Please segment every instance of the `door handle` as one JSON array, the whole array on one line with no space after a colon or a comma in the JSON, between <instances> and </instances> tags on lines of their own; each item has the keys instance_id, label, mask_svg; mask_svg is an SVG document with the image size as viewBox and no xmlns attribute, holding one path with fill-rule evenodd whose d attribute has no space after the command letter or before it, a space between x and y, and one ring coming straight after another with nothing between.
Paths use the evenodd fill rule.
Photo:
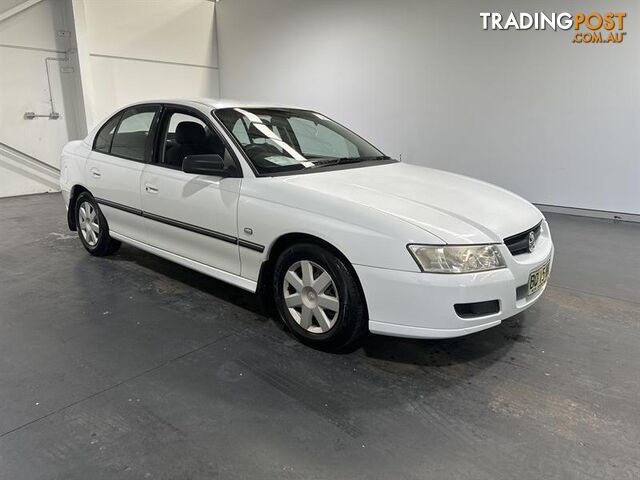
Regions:
<instances>
[{"instance_id":1,"label":"door handle","mask_svg":"<svg viewBox=\"0 0 640 480\"><path fill-rule=\"evenodd\" d=\"M145 188L146 192L154 194L158 193L159 190L158 189L156 186L148 184L145 184Z\"/></svg>"},{"instance_id":2,"label":"door handle","mask_svg":"<svg viewBox=\"0 0 640 480\"><path fill-rule=\"evenodd\" d=\"M94 178L100 178L101 176L101 174L99 170L95 168L91 168L90 170L91 174Z\"/></svg>"}]
</instances>

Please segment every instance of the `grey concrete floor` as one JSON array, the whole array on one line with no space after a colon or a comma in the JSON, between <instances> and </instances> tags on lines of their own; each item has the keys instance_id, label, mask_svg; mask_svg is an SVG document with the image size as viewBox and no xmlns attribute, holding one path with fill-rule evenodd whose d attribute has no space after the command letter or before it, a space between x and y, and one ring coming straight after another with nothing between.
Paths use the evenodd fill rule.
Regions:
<instances>
[{"instance_id":1,"label":"grey concrete floor","mask_svg":"<svg viewBox=\"0 0 640 480\"><path fill-rule=\"evenodd\" d=\"M43 195L0 200L0 479L255 479L260 478L351 479L639 479L640 471L640 226L549 214L557 249L555 268L543 299L528 311L491 330L453 341L420 341L372 336L361 350L343 356L316 352L297 343L275 322L264 317L254 296L125 245L115 257L91 258L66 226L60 195Z\"/></svg>"}]
</instances>

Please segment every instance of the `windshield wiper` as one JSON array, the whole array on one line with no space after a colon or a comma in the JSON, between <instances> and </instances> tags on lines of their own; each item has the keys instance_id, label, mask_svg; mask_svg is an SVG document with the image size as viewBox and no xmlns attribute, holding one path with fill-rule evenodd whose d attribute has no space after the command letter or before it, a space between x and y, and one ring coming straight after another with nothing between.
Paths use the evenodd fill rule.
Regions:
<instances>
[{"instance_id":1,"label":"windshield wiper","mask_svg":"<svg viewBox=\"0 0 640 480\"><path fill-rule=\"evenodd\" d=\"M359 157L351 157L331 158L316 160L313 162L315 166L320 167L353 163L357 163L365 161L376 160L388 160L391 158L382 154L381 156Z\"/></svg>"}]
</instances>

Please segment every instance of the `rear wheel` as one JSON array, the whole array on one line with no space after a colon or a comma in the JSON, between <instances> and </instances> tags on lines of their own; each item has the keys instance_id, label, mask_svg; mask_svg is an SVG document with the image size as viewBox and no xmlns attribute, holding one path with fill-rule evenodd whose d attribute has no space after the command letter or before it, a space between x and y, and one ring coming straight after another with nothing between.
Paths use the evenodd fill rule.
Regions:
<instances>
[{"instance_id":1,"label":"rear wheel","mask_svg":"<svg viewBox=\"0 0 640 480\"><path fill-rule=\"evenodd\" d=\"M333 351L341 351L355 347L367 332L368 321L366 311L365 301L352 271L342 258L315 244L299 244L291 247L284 251L278 259L275 266L273 291L275 295L275 304L279 315L295 336L304 343L318 349Z\"/></svg>"},{"instance_id":2,"label":"rear wheel","mask_svg":"<svg viewBox=\"0 0 640 480\"><path fill-rule=\"evenodd\" d=\"M76 201L76 224L79 237L85 248L91 254L97 256L105 256L116 252L122 244L109 236L109 232L108 225L94 198L87 192L81 193Z\"/></svg>"}]
</instances>

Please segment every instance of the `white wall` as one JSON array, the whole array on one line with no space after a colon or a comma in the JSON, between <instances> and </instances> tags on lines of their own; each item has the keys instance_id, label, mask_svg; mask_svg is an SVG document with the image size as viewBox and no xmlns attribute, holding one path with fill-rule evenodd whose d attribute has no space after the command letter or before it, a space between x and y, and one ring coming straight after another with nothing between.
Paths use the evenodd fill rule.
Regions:
<instances>
[{"instance_id":1,"label":"white wall","mask_svg":"<svg viewBox=\"0 0 640 480\"><path fill-rule=\"evenodd\" d=\"M44 0L0 22L0 197L58 190L57 171L60 151L67 141L84 137L88 129L117 108L130 102L154 98L187 97L219 97L218 66L213 2L206 0ZM44 58L48 56L63 57L67 52L69 60L62 63L51 63L52 90L56 109L61 115L60 119L39 118L30 121L22 118L26 110L48 115L50 108ZM0 0L0 15L21 4L25 0ZM60 67L73 67L72 73L61 73ZM59 31L69 32L69 36L60 36Z\"/></svg>"},{"instance_id":2,"label":"white wall","mask_svg":"<svg viewBox=\"0 0 640 480\"><path fill-rule=\"evenodd\" d=\"M50 108L45 63L45 57L63 57L65 52L72 46L72 38L58 36L57 31L69 31L71 21L67 2L63 0L45 0L1 22L0 23L0 197L57 190L57 167L62 146L71 138L76 137L83 127L78 125L85 120L79 118L73 100L77 94L77 69L72 73L61 73L60 66L71 67L75 66L73 55L68 62L50 62L52 90L56 110L62 115L60 119L38 118L29 121L23 118L25 112L29 111L41 114L49 114ZM22 2L14 0L0 0L0 14Z\"/></svg>"},{"instance_id":3,"label":"white wall","mask_svg":"<svg viewBox=\"0 0 640 480\"><path fill-rule=\"evenodd\" d=\"M347 124L392 155L402 155L403 160L471 175L506 187L537 203L640 214L640 4L637 0L601 1L529 1L327 0L223 0L217 5L222 97L293 104L315 108ZM569 32L500 32L482 31L480 11L520 12L607 11L611 9L628 12L625 22L626 38L620 45L572 45Z\"/></svg>"},{"instance_id":4,"label":"white wall","mask_svg":"<svg viewBox=\"0 0 640 480\"><path fill-rule=\"evenodd\" d=\"M90 128L119 106L135 101L158 98L179 97L219 97L218 65L213 2L205 0L156 1L108 0L73 0L74 14L78 38L87 122Z\"/></svg>"}]
</instances>

